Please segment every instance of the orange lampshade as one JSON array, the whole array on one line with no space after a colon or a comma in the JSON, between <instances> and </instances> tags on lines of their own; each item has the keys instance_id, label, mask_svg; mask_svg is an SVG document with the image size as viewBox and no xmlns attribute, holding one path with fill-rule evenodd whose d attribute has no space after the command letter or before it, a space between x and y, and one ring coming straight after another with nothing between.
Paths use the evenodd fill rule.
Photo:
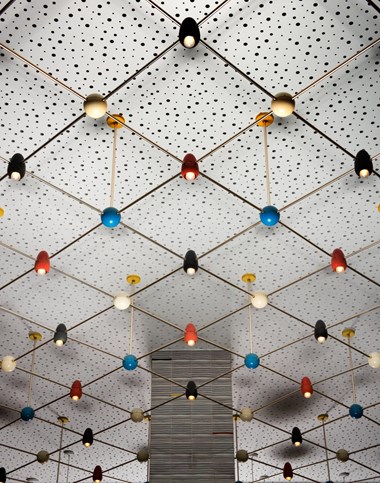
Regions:
<instances>
[{"instance_id":1,"label":"orange lampshade","mask_svg":"<svg viewBox=\"0 0 380 483\"><path fill-rule=\"evenodd\" d=\"M190 323L186 326L185 331L184 340L187 345L191 346L195 345L198 339L197 333L195 327L192 323Z\"/></svg>"},{"instance_id":2,"label":"orange lampshade","mask_svg":"<svg viewBox=\"0 0 380 483\"><path fill-rule=\"evenodd\" d=\"M304 397L306 398L310 398L313 392L313 389L312 384L309 378L307 377L303 377L301 383L301 391Z\"/></svg>"},{"instance_id":3,"label":"orange lampshade","mask_svg":"<svg viewBox=\"0 0 380 483\"><path fill-rule=\"evenodd\" d=\"M340 273L345 271L347 267L347 263L344 255L342 250L336 248L333 252L331 262L332 270L335 272Z\"/></svg>"},{"instance_id":4,"label":"orange lampshade","mask_svg":"<svg viewBox=\"0 0 380 483\"><path fill-rule=\"evenodd\" d=\"M37 259L36 259L34 268L37 274L40 275L44 275L48 273L50 269L50 261L48 253L46 251L42 251L37 255Z\"/></svg>"},{"instance_id":5,"label":"orange lampshade","mask_svg":"<svg viewBox=\"0 0 380 483\"><path fill-rule=\"evenodd\" d=\"M77 380L73 382L70 392L70 398L76 401L80 400L82 396L82 389L81 382L78 380Z\"/></svg>"}]
</instances>

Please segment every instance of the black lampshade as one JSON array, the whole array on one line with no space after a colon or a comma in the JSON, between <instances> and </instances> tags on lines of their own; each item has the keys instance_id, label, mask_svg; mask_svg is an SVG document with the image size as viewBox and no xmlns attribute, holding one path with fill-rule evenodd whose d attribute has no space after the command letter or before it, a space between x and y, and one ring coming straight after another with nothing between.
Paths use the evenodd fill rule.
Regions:
<instances>
[{"instance_id":1,"label":"black lampshade","mask_svg":"<svg viewBox=\"0 0 380 483\"><path fill-rule=\"evenodd\" d=\"M82 442L84 446L89 447L93 444L93 432L91 428L87 428L84 433L83 435Z\"/></svg>"},{"instance_id":2,"label":"black lampshade","mask_svg":"<svg viewBox=\"0 0 380 483\"><path fill-rule=\"evenodd\" d=\"M194 381L189 381L186 388L186 398L191 400L195 400L196 399L198 394L196 385Z\"/></svg>"},{"instance_id":3,"label":"black lampshade","mask_svg":"<svg viewBox=\"0 0 380 483\"><path fill-rule=\"evenodd\" d=\"M0 470L0 483L6 483L6 472L5 468L1 467Z\"/></svg>"},{"instance_id":4,"label":"black lampshade","mask_svg":"<svg viewBox=\"0 0 380 483\"><path fill-rule=\"evenodd\" d=\"M316 339L319 343L323 343L327 339L328 335L327 329L325 324L322 320L318 320L315 325L314 334Z\"/></svg>"},{"instance_id":5,"label":"black lampshade","mask_svg":"<svg viewBox=\"0 0 380 483\"><path fill-rule=\"evenodd\" d=\"M7 171L8 177L16 180L20 180L25 176L26 168L24 158L21 154L17 153L11 159L8 165Z\"/></svg>"},{"instance_id":6,"label":"black lampshade","mask_svg":"<svg viewBox=\"0 0 380 483\"><path fill-rule=\"evenodd\" d=\"M197 23L192 17L186 17L183 21L180 27L179 35L179 39L182 45L187 48L193 48L199 43L200 39L200 31Z\"/></svg>"},{"instance_id":7,"label":"black lampshade","mask_svg":"<svg viewBox=\"0 0 380 483\"><path fill-rule=\"evenodd\" d=\"M63 324L59 324L54 335L54 341L57 346L61 346L65 344L67 340L67 330L65 325Z\"/></svg>"},{"instance_id":8,"label":"black lampshade","mask_svg":"<svg viewBox=\"0 0 380 483\"><path fill-rule=\"evenodd\" d=\"M373 164L370 155L363 149L357 153L355 160L354 167L356 174L360 177L367 177L371 175L373 171Z\"/></svg>"},{"instance_id":9,"label":"black lampshade","mask_svg":"<svg viewBox=\"0 0 380 483\"><path fill-rule=\"evenodd\" d=\"M197 272L198 268L198 260L196 254L193 250L190 250L186 253L183 266L184 271L189 275L193 275Z\"/></svg>"},{"instance_id":10,"label":"black lampshade","mask_svg":"<svg viewBox=\"0 0 380 483\"><path fill-rule=\"evenodd\" d=\"M302 444L302 437L300 429L298 427L294 427L292 431L292 444L296 446L301 446Z\"/></svg>"}]
</instances>

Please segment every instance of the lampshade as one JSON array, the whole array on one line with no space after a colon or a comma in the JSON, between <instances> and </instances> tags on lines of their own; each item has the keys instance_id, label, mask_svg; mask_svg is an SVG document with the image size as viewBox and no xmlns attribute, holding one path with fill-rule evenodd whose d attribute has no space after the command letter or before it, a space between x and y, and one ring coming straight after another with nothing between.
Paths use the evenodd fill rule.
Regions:
<instances>
[{"instance_id":1,"label":"lampshade","mask_svg":"<svg viewBox=\"0 0 380 483\"><path fill-rule=\"evenodd\" d=\"M149 453L147 449L145 448L141 449L140 449L137 454L137 460L141 463L145 462L149 460Z\"/></svg>"},{"instance_id":2,"label":"lampshade","mask_svg":"<svg viewBox=\"0 0 380 483\"><path fill-rule=\"evenodd\" d=\"M121 215L117 209L113 207L106 207L108 208L104 209L101 215L101 221L103 225L109 228L112 228L117 227L121 220Z\"/></svg>"},{"instance_id":3,"label":"lampshade","mask_svg":"<svg viewBox=\"0 0 380 483\"><path fill-rule=\"evenodd\" d=\"M1 362L1 368L3 372L9 372L7 373L14 371L16 367L16 362L13 356L7 355L8 356L4 356Z\"/></svg>"},{"instance_id":4,"label":"lampshade","mask_svg":"<svg viewBox=\"0 0 380 483\"><path fill-rule=\"evenodd\" d=\"M251 302L254 307L258 309L264 308L267 306L268 302L268 297L266 293L261 291L257 291L252 294L251 298Z\"/></svg>"},{"instance_id":5,"label":"lampshade","mask_svg":"<svg viewBox=\"0 0 380 483\"><path fill-rule=\"evenodd\" d=\"M87 115L92 118L97 119L103 116L107 111L107 103L100 94L96 93L88 95L83 104L84 110Z\"/></svg>"},{"instance_id":6,"label":"lampshade","mask_svg":"<svg viewBox=\"0 0 380 483\"><path fill-rule=\"evenodd\" d=\"M85 430L82 438L82 442L85 447L90 447L93 443L93 432L91 428L86 428L86 430Z\"/></svg>"},{"instance_id":7,"label":"lampshade","mask_svg":"<svg viewBox=\"0 0 380 483\"><path fill-rule=\"evenodd\" d=\"M184 259L183 268L186 273L191 276L195 274L197 272L198 268L198 260L196 254L193 250L189 250L186 254Z\"/></svg>"},{"instance_id":8,"label":"lampshade","mask_svg":"<svg viewBox=\"0 0 380 483\"><path fill-rule=\"evenodd\" d=\"M44 275L48 273L50 269L50 261L48 253L45 251L41 251L37 256L35 263L34 269L38 275Z\"/></svg>"},{"instance_id":9,"label":"lampshade","mask_svg":"<svg viewBox=\"0 0 380 483\"><path fill-rule=\"evenodd\" d=\"M187 17L182 21L179 32L179 38L180 42L184 47L189 48L193 48L199 43L200 39L200 31L197 23L192 17Z\"/></svg>"},{"instance_id":10,"label":"lampshade","mask_svg":"<svg viewBox=\"0 0 380 483\"><path fill-rule=\"evenodd\" d=\"M359 177L363 178L367 177L371 175L373 171L373 164L370 156L368 152L367 153L364 149L360 151L356 155L355 159L354 168L356 173Z\"/></svg>"},{"instance_id":11,"label":"lampshade","mask_svg":"<svg viewBox=\"0 0 380 483\"><path fill-rule=\"evenodd\" d=\"M29 421L33 419L35 414L35 412L32 407L27 406L22 409L20 413L20 416L23 421Z\"/></svg>"},{"instance_id":12,"label":"lampshade","mask_svg":"<svg viewBox=\"0 0 380 483\"><path fill-rule=\"evenodd\" d=\"M7 170L8 177L14 180L19 181L25 176L26 170L25 162L24 158L21 154L17 153L18 154L13 155L8 165Z\"/></svg>"},{"instance_id":13,"label":"lampshade","mask_svg":"<svg viewBox=\"0 0 380 483\"><path fill-rule=\"evenodd\" d=\"M298 427L294 427L292 431L292 444L295 446L301 446L303 441L300 429Z\"/></svg>"},{"instance_id":14,"label":"lampshade","mask_svg":"<svg viewBox=\"0 0 380 483\"><path fill-rule=\"evenodd\" d=\"M132 410L131 414L131 418L133 422L138 423L143 421L144 417L144 413L142 409L140 408L136 408Z\"/></svg>"},{"instance_id":15,"label":"lampshade","mask_svg":"<svg viewBox=\"0 0 380 483\"><path fill-rule=\"evenodd\" d=\"M0 470L0 483L6 483L6 471L4 467L1 467Z\"/></svg>"},{"instance_id":16,"label":"lampshade","mask_svg":"<svg viewBox=\"0 0 380 483\"><path fill-rule=\"evenodd\" d=\"M380 368L380 353L378 352L373 352L369 354L368 363L372 368ZM9 355L8 357L10 357Z\"/></svg>"},{"instance_id":17,"label":"lampshade","mask_svg":"<svg viewBox=\"0 0 380 483\"><path fill-rule=\"evenodd\" d=\"M345 271L347 267L347 263L342 250L338 249L334 249L332 256L331 263L332 269L334 272L341 273Z\"/></svg>"},{"instance_id":18,"label":"lampshade","mask_svg":"<svg viewBox=\"0 0 380 483\"><path fill-rule=\"evenodd\" d=\"M135 370L138 365L138 361L136 357L134 355L130 354L128 355L126 355L123 360L123 365L124 369L129 370Z\"/></svg>"},{"instance_id":19,"label":"lampshade","mask_svg":"<svg viewBox=\"0 0 380 483\"><path fill-rule=\"evenodd\" d=\"M242 408L240 412L240 419L245 422L250 422L253 418L253 411L249 408Z\"/></svg>"},{"instance_id":20,"label":"lampshade","mask_svg":"<svg viewBox=\"0 0 380 483\"><path fill-rule=\"evenodd\" d=\"M194 400L196 399L198 394L196 385L194 381L189 381L186 388L186 398L189 400Z\"/></svg>"},{"instance_id":21,"label":"lampshade","mask_svg":"<svg viewBox=\"0 0 380 483\"><path fill-rule=\"evenodd\" d=\"M100 466L96 466L93 473L93 482L96 483L100 483L102 480L102 470Z\"/></svg>"},{"instance_id":22,"label":"lampshade","mask_svg":"<svg viewBox=\"0 0 380 483\"><path fill-rule=\"evenodd\" d=\"M283 474L284 478L289 481L293 478L293 472L291 464L288 462L284 464Z\"/></svg>"},{"instance_id":23,"label":"lampshade","mask_svg":"<svg viewBox=\"0 0 380 483\"><path fill-rule=\"evenodd\" d=\"M81 399L82 395L82 386L80 381L79 380L75 380L72 385L70 392L70 398L75 401L77 401Z\"/></svg>"},{"instance_id":24,"label":"lampshade","mask_svg":"<svg viewBox=\"0 0 380 483\"><path fill-rule=\"evenodd\" d=\"M280 219L280 213L276 207L271 205L267 205L269 206L264 207L260 213L260 219L263 224L267 226L273 226L277 224Z\"/></svg>"},{"instance_id":25,"label":"lampshade","mask_svg":"<svg viewBox=\"0 0 380 483\"><path fill-rule=\"evenodd\" d=\"M286 117L292 114L294 110L295 106L295 102L292 98L291 94L283 92L276 94L274 99L272 100L271 105L272 110L276 116L281 117Z\"/></svg>"},{"instance_id":26,"label":"lampshade","mask_svg":"<svg viewBox=\"0 0 380 483\"><path fill-rule=\"evenodd\" d=\"M361 405L355 403L351 405L349 409L349 414L352 418L356 419L360 419L363 415L363 409Z\"/></svg>"},{"instance_id":27,"label":"lampshade","mask_svg":"<svg viewBox=\"0 0 380 483\"><path fill-rule=\"evenodd\" d=\"M57 346L62 346L66 343L67 339L67 329L65 325L63 324L59 324L54 335L54 341Z\"/></svg>"},{"instance_id":28,"label":"lampshade","mask_svg":"<svg viewBox=\"0 0 380 483\"><path fill-rule=\"evenodd\" d=\"M325 324L322 320L318 320L315 325L314 334L316 340L320 343L321 343L325 342L328 336L328 334L327 329Z\"/></svg>"},{"instance_id":29,"label":"lampshade","mask_svg":"<svg viewBox=\"0 0 380 483\"><path fill-rule=\"evenodd\" d=\"M189 181L193 181L194 180L198 177L199 173L199 168L198 163L194 155L189 153L185 155L185 156L182 163L181 174L183 178Z\"/></svg>"},{"instance_id":30,"label":"lampshade","mask_svg":"<svg viewBox=\"0 0 380 483\"><path fill-rule=\"evenodd\" d=\"M245 462L248 461L249 456L247 451L242 449L241 449L236 452L236 457L237 461L241 462Z\"/></svg>"},{"instance_id":31,"label":"lampshade","mask_svg":"<svg viewBox=\"0 0 380 483\"><path fill-rule=\"evenodd\" d=\"M338 461L343 462L347 462L349 459L349 454L347 450L343 449L339 449L336 454Z\"/></svg>"},{"instance_id":32,"label":"lampshade","mask_svg":"<svg viewBox=\"0 0 380 483\"><path fill-rule=\"evenodd\" d=\"M250 353L246 355L245 359L245 363L246 367L251 369L255 369L260 365L260 361L259 357L255 354L254 353Z\"/></svg>"},{"instance_id":33,"label":"lampshade","mask_svg":"<svg viewBox=\"0 0 380 483\"><path fill-rule=\"evenodd\" d=\"M44 450L40 450L37 454L37 460L40 464L44 464L48 462L49 458L49 454L48 452Z\"/></svg>"},{"instance_id":34,"label":"lampshade","mask_svg":"<svg viewBox=\"0 0 380 483\"><path fill-rule=\"evenodd\" d=\"M123 310L127 309L130 305L131 303L130 298L127 293L123 292L118 292L113 299L114 306L119 310Z\"/></svg>"},{"instance_id":35,"label":"lampshade","mask_svg":"<svg viewBox=\"0 0 380 483\"><path fill-rule=\"evenodd\" d=\"M301 392L305 398L309 398L311 397L313 393L313 388L310 379L307 377L303 377L301 381Z\"/></svg>"},{"instance_id":36,"label":"lampshade","mask_svg":"<svg viewBox=\"0 0 380 483\"><path fill-rule=\"evenodd\" d=\"M192 323L188 323L185 329L184 340L186 344L190 346L194 346L196 343L198 339L197 333L195 327Z\"/></svg>"}]
</instances>

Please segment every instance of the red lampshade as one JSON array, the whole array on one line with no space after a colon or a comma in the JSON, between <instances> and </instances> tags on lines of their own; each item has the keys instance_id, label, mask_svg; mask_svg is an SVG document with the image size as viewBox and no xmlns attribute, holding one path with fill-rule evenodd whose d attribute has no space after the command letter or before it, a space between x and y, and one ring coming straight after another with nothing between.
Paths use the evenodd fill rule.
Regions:
<instances>
[{"instance_id":1,"label":"red lampshade","mask_svg":"<svg viewBox=\"0 0 380 483\"><path fill-rule=\"evenodd\" d=\"M199 170L198 163L194 155L192 154L186 154L183 160L181 172L182 176L187 180L191 181L196 179L197 178L199 174Z\"/></svg>"},{"instance_id":2,"label":"red lampshade","mask_svg":"<svg viewBox=\"0 0 380 483\"><path fill-rule=\"evenodd\" d=\"M100 466L96 466L93 473L93 482L96 483L100 483L102 480L102 470Z\"/></svg>"},{"instance_id":3,"label":"red lampshade","mask_svg":"<svg viewBox=\"0 0 380 483\"><path fill-rule=\"evenodd\" d=\"M70 392L70 398L76 401L80 400L82 396L82 389L81 382L78 380L77 380L73 382Z\"/></svg>"},{"instance_id":4,"label":"red lampshade","mask_svg":"<svg viewBox=\"0 0 380 483\"><path fill-rule=\"evenodd\" d=\"M187 345L191 346L195 345L198 339L197 333L195 327L192 323L190 323L186 326L185 331L184 340Z\"/></svg>"},{"instance_id":5,"label":"red lampshade","mask_svg":"<svg viewBox=\"0 0 380 483\"><path fill-rule=\"evenodd\" d=\"M345 271L347 267L347 263L343 253L341 249L336 249L333 251L331 263L332 269L335 273L336 272L340 273Z\"/></svg>"},{"instance_id":6,"label":"red lampshade","mask_svg":"<svg viewBox=\"0 0 380 483\"><path fill-rule=\"evenodd\" d=\"M48 253L45 251L41 251L38 255L36 260L34 269L38 275L44 275L48 273L50 269L50 261Z\"/></svg>"},{"instance_id":7,"label":"red lampshade","mask_svg":"<svg viewBox=\"0 0 380 483\"><path fill-rule=\"evenodd\" d=\"M284 478L289 481L293 478L293 472L291 464L288 462L284 464L283 474Z\"/></svg>"},{"instance_id":8,"label":"red lampshade","mask_svg":"<svg viewBox=\"0 0 380 483\"><path fill-rule=\"evenodd\" d=\"M306 398L310 398L313 392L313 389L312 384L309 378L307 377L303 377L301 383L301 391L304 397Z\"/></svg>"}]
</instances>

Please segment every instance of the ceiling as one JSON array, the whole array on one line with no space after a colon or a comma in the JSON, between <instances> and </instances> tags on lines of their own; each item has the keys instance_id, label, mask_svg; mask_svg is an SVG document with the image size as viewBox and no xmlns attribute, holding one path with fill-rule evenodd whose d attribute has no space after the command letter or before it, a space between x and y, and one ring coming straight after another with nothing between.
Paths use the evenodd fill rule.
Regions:
<instances>
[{"instance_id":1,"label":"ceiling","mask_svg":"<svg viewBox=\"0 0 380 483\"><path fill-rule=\"evenodd\" d=\"M317 415L329 413L325 424L331 481L380 481L380 430L379 371L368 366L368 353L380 350L379 181L376 175L360 180L353 170L354 157L361 148L371 154L375 170L379 160L379 1L215 0L160 0L61 1L1 0L0 5L1 161L4 175L10 158L19 151L26 159L27 175L18 183L4 176L1 183L1 322L0 356L11 355L18 359L15 372L1 373L0 418L0 462L12 482L35 478L44 483L56 481L61 432L57 416L67 416L71 422L64 426L62 446L72 450L69 482L91 481L95 464L103 466L103 482L146 482L149 466L136 460L136 452L149 445L149 423L132 423L129 411L139 406L152 417L150 355L161 349L196 351L222 348L232 353L232 415L246 406L254 410L254 420L237 424L238 447L258 454L239 466L240 481L281 481L284 462L291 461L296 481L328 481L323 431ZM118 131L116 166L115 205L122 213L122 223L112 230L100 224L100 212L109 205L113 133L106 123L107 116L95 120L83 114L83 98L96 91L107 98L109 114L123 114L126 126ZM296 111L287 118L276 117L268 132L271 201L281 212L281 222L270 228L260 223L259 210L267 204L263 131L254 121L260 112L270 112L272 96L284 90L295 96ZM131 309L118 312L111 299L120 290L131 292L125 276L138 273L142 281L136 288L132 351L140 361L136 371L124 371L121 360L129 351ZM253 309L253 349L262 361L255 371L244 366L244 356L250 352L247 287L240 279L245 272L255 273L256 281L249 290L265 290L270 304L262 310ZM352 394L348 347L341 331L348 326L356 328L352 354L358 403L364 407L364 416L356 421L348 415ZM189 15L200 23L201 41L194 49L185 49L178 41L179 23ZM43 338L36 348L31 404L37 414L31 422L20 421L19 412L27 403L33 344L28 337L29 331L39 331ZM193 183L180 177L182 157L190 152L198 158L201 174ZM330 255L336 247L344 251L349 267L343 275L332 272ZM194 277L188 277L182 269L184 255L190 248L197 253L200 268ZM41 249L51 256L51 272L39 278L32 268ZM181 340L187 323L194 322L201 340L190 349ZM318 318L326 321L330 336L324 345L316 343L312 331ZM68 343L59 348L51 341L59 322L68 327ZM83 398L75 404L67 395L75 378L85 386ZM304 399L299 389L302 376L308 376L315 386L312 398ZM293 448L289 437L294 426L301 428L305 442L301 448ZM92 427L97 441L87 450L80 441L85 428ZM35 453L43 449L52 454L48 465L38 464ZM350 453L350 461L341 464L334 455L342 447ZM62 453L59 482L66 481L67 457Z\"/></svg>"}]
</instances>

